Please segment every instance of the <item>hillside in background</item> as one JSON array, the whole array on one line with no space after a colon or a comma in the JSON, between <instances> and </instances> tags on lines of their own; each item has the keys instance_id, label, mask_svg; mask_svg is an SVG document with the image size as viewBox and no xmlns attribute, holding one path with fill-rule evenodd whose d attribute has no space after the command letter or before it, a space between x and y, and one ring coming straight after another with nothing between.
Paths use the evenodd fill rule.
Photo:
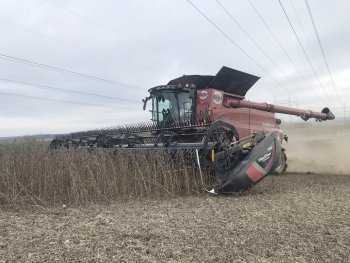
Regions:
<instances>
[{"instance_id":1,"label":"hillside in background","mask_svg":"<svg viewBox=\"0 0 350 263\"><path fill-rule=\"evenodd\" d=\"M30 138L34 138L40 141L47 141L51 140L57 136L58 135L50 134L40 134L38 135L27 135L23 136L5 137L0 137L0 143L3 142L15 142L28 140Z\"/></svg>"}]
</instances>

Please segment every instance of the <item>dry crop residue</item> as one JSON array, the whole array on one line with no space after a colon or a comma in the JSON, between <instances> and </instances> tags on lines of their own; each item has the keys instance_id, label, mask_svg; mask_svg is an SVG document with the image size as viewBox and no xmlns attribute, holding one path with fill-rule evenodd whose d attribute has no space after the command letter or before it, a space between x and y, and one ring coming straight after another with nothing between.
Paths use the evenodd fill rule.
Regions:
<instances>
[{"instance_id":1,"label":"dry crop residue","mask_svg":"<svg viewBox=\"0 0 350 263\"><path fill-rule=\"evenodd\" d=\"M29 207L3 207L0 216L0 262L51 262L55 261L106 262L157 262L161 261L186 262L349 262L350 256L350 175L322 175L288 174L283 176L267 178L263 183L243 195L222 197L218 197L207 195L159 200L153 199L124 202L116 202L110 205L95 205L83 207L53 207L49 208Z\"/></svg>"}]
</instances>

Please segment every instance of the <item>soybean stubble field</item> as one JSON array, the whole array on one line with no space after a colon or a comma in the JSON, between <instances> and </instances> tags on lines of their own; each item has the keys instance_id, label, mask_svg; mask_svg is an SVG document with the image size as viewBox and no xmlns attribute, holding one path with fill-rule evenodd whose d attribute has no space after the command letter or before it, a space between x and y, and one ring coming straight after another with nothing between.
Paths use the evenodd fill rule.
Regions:
<instances>
[{"instance_id":1,"label":"soybean stubble field","mask_svg":"<svg viewBox=\"0 0 350 263\"><path fill-rule=\"evenodd\" d=\"M349 127L343 126L336 127L321 123L317 126L285 126L290 139L286 145L289 158L289 173L282 176L270 176L260 184L243 194L232 196L212 196L204 193L196 170L189 168L173 167L165 160L156 165L149 159L131 163L120 159L118 167L101 153L93 156L75 153L50 156L40 144L30 142L20 152L1 151L0 177L1 201L0 232L0 262L44 262L59 261L102 262L153 262L157 261L184 262L192 261L203 262L348 262L350 258L350 171L346 155L349 144L346 139ZM158 166L163 166L160 173Z\"/></svg>"}]
</instances>

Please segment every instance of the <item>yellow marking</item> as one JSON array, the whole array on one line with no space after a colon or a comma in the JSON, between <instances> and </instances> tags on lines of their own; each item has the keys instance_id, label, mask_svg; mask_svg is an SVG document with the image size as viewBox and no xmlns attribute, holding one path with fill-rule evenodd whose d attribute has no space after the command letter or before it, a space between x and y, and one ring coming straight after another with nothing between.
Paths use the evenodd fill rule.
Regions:
<instances>
[{"instance_id":1,"label":"yellow marking","mask_svg":"<svg viewBox=\"0 0 350 263\"><path fill-rule=\"evenodd\" d=\"M213 163L215 159L214 154L214 149L212 149L211 152L211 157Z\"/></svg>"},{"instance_id":2,"label":"yellow marking","mask_svg":"<svg viewBox=\"0 0 350 263\"><path fill-rule=\"evenodd\" d=\"M243 149L247 148L251 146L251 142L247 142L249 143L246 143L243 145L242 146Z\"/></svg>"}]
</instances>

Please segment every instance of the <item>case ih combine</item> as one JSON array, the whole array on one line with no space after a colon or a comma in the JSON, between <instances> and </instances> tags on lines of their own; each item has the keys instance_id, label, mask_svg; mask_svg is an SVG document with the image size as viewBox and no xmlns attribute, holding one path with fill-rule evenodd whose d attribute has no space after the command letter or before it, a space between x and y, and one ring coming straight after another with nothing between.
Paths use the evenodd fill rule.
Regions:
<instances>
[{"instance_id":1,"label":"case ih combine","mask_svg":"<svg viewBox=\"0 0 350 263\"><path fill-rule=\"evenodd\" d=\"M319 121L331 120L335 118L328 108L324 108L320 113L307 110L302 110L245 100L246 93L256 82L260 78L255 76L226 67L224 67L214 76L192 75L186 75L170 81L167 85L157 86L149 90L150 95L143 100L143 108L146 109L147 103L151 104L152 120L148 122L100 130L73 133L58 137L52 141L51 148L74 148L78 147L101 148L109 148L128 153L133 150L144 150L146 154L151 154L155 151L162 151L172 154L183 153L189 160L197 162L198 166L210 170L212 175L220 182L211 192L216 193L229 193L242 191L257 183L265 177L275 171L279 173L284 172L287 166L285 152L281 145L283 140L287 139L280 127L281 121L275 117L274 113L280 113L299 116L304 120L314 118Z\"/></svg>"}]
</instances>

